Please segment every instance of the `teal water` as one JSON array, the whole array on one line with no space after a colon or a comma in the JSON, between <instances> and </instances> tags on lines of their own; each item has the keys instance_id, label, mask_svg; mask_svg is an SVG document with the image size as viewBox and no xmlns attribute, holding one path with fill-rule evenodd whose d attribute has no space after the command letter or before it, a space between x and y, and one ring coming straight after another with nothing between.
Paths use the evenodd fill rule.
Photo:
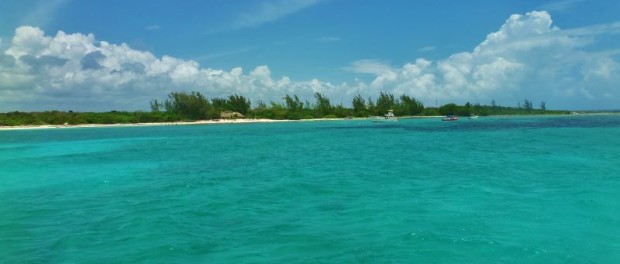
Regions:
<instances>
[{"instance_id":1,"label":"teal water","mask_svg":"<svg viewBox=\"0 0 620 264\"><path fill-rule=\"evenodd\" d=\"M463 119L456 122L442 122L435 119L412 119L386 125L356 120L255 124L54 129L44 130L0 131L0 263L620 263L620 115L603 116L526 117Z\"/></svg>"}]
</instances>

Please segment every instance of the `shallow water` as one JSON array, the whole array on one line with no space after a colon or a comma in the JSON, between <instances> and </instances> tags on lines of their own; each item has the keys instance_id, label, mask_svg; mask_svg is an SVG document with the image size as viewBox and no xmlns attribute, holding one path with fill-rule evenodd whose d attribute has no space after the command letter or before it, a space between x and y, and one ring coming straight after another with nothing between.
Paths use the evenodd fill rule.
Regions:
<instances>
[{"instance_id":1,"label":"shallow water","mask_svg":"<svg viewBox=\"0 0 620 264\"><path fill-rule=\"evenodd\" d=\"M360 120L228 125L54 129L44 130L0 131L0 262L53 263L168 263L172 262L233 263L620 263L620 115L605 116L493 117L445 122L434 119L411 119L389 124L376 124Z\"/></svg>"}]
</instances>

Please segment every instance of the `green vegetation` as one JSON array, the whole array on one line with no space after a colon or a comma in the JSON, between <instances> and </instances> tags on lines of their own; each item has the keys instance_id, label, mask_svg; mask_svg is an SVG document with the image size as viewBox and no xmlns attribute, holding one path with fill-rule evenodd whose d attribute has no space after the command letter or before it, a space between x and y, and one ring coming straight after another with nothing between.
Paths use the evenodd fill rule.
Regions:
<instances>
[{"instance_id":1,"label":"green vegetation","mask_svg":"<svg viewBox=\"0 0 620 264\"><path fill-rule=\"evenodd\" d=\"M77 112L49 111L44 112L18 112L0 113L0 126L40 125L61 125L65 124L69 125L84 124L123 124L138 123L161 122L168 122L181 121L182 119L177 115L169 113L145 112L122 112L118 111L104 112Z\"/></svg>"},{"instance_id":2,"label":"green vegetation","mask_svg":"<svg viewBox=\"0 0 620 264\"><path fill-rule=\"evenodd\" d=\"M452 103L444 105L438 108L425 109L425 115L441 115L454 114L460 116L464 116L477 115L481 116L498 115L529 115L552 114L568 114L568 111L560 110L546 110L544 101L541 104L541 109L533 109L531 101L525 100L523 106L519 102L516 107L507 107L495 105L493 101L491 105L484 105L467 103L461 106Z\"/></svg>"},{"instance_id":3,"label":"green vegetation","mask_svg":"<svg viewBox=\"0 0 620 264\"><path fill-rule=\"evenodd\" d=\"M434 116L452 114L460 116L479 115L479 116L496 115L568 114L568 111L558 111L546 110L546 102L540 102L540 109L534 109L533 102L526 99L523 103L519 102L516 107L497 106L493 100L490 105L471 104L457 105L453 103L449 103L437 108L431 107L425 108L421 102L407 95L396 97L392 94L381 92L376 100L369 98L365 99L359 94L352 99L352 108L347 108L341 104L335 105L322 93L314 93L314 102L301 101L297 95L286 95L282 98L282 102L272 102L268 104L259 100L253 109L250 100L240 95L232 95L227 98L207 98L199 92L171 92L165 101L161 102L154 100L150 101L151 112L121 112L117 111L105 112L75 112L71 111L19 112L0 113L0 126L43 125L112 124L188 121L216 119L224 118L222 113L234 113L225 116L242 116L248 118L284 119L293 120L319 118L365 117L385 114L392 109L397 116Z\"/></svg>"}]
</instances>

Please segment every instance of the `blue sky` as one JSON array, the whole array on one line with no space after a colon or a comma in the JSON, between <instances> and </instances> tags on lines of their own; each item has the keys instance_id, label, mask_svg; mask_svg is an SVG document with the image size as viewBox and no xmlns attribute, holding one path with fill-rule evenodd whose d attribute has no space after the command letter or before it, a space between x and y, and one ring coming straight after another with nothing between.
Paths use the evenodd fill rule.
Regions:
<instances>
[{"instance_id":1,"label":"blue sky","mask_svg":"<svg viewBox=\"0 0 620 264\"><path fill-rule=\"evenodd\" d=\"M146 110L150 99L163 99L170 91L197 90L211 97L241 94L254 100L279 101L287 93L310 99L315 91L324 93L336 103L348 105L355 94L376 97L380 91L413 96L430 106L452 102L489 104L493 100L502 105L514 106L526 99L537 103L545 101L549 109L620 109L620 2L608 0L508 1L479 0L461 1L258 0L236 1L216 0L206 1L192 0L184 1L156 0L146 1L9 0L0 2L0 111L69 110L79 111Z\"/></svg>"}]
</instances>

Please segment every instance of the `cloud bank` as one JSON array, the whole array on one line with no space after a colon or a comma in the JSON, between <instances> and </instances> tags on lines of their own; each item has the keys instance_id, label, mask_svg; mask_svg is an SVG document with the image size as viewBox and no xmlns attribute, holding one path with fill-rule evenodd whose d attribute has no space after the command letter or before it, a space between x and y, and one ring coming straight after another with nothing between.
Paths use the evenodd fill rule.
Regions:
<instances>
[{"instance_id":1,"label":"cloud bank","mask_svg":"<svg viewBox=\"0 0 620 264\"><path fill-rule=\"evenodd\" d=\"M117 45L103 41L96 42L94 35L68 34L60 31L54 36L47 36L40 28L24 26L18 28L9 46L0 57L0 111L25 110L48 110L52 109L93 110L97 111L146 109L150 100L156 98L164 98L170 91L191 90L198 90L211 97L226 96L236 93L248 96L253 99L276 100L286 93L300 93L311 94L314 90L319 91L327 84L316 81L294 83L288 78L273 79L268 66L260 66L246 74L238 67L228 71L200 67L197 62L183 60L168 56L159 58L149 52L134 50L125 44Z\"/></svg>"},{"instance_id":2,"label":"cloud bank","mask_svg":"<svg viewBox=\"0 0 620 264\"><path fill-rule=\"evenodd\" d=\"M363 89L367 91L390 91L396 94L408 94L427 102L432 102L435 98L441 102L478 102L486 105L492 100L512 106L525 99L537 102L546 101L548 106L564 109L585 108L618 108L620 101L620 65L618 61L619 50L606 50L592 51L591 47L596 43L597 37L617 37L619 27L617 23L567 30L562 30L554 26L550 15L543 11L536 11L521 15L511 15L498 31L489 34L473 51L454 54L443 60L433 61L418 59L399 68L389 70L389 66L376 64L376 62L362 60L351 64L350 69L358 69L358 73L375 73L376 78Z\"/></svg>"},{"instance_id":3,"label":"cloud bank","mask_svg":"<svg viewBox=\"0 0 620 264\"><path fill-rule=\"evenodd\" d=\"M3 40L0 53L0 111L65 110L86 111L133 110L147 109L149 100L156 98L163 99L170 91L191 90L199 91L212 98L237 94L246 96L253 100L278 101L286 94L295 94L310 100L314 92L324 93L334 101L348 104L354 95L375 96L382 91L397 94L407 94L433 106L436 99L441 103L455 102L460 103L468 102L487 104L492 100L505 105L513 105L526 99L536 102L545 101L548 108L617 108L620 102L620 64L618 60L619 50L592 50L599 36L614 37L620 32L620 25L612 24L565 30L555 27L548 12L533 12L523 15L511 15L497 32L491 33L471 51L454 54L442 60L432 61L421 58L401 66L393 66L382 60L361 59L341 68L356 73L373 76L370 82L356 80L350 83L335 84L317 79L306 81L294 81L285 76L274 79L268 66L259 66L246 73L241 67L225 70L202 67L196 62L166 56L158 57L149 52L133 49L124 43L119 45L96 40L94 35L77 33L70 34L60 31L54 36L48 36L40 28L25 26L17 28L11 41Z\"/></svg>"}]
</instances>

